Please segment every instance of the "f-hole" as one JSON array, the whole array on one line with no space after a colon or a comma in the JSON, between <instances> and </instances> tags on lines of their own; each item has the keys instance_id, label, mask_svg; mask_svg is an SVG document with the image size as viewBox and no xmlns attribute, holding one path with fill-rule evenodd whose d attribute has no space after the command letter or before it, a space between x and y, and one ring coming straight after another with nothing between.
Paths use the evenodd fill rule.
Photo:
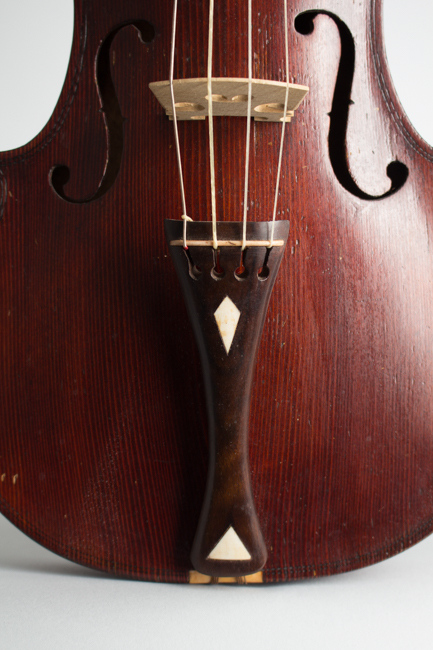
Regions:
<instances>
[{"instance_id":1,"label":"f-hole","mask_svg":"<svg viewBox=\"0 0 433 650\"><path fill-rule=\"evenodd\" d=\"M348 191L359 198L367 200L377 200L386 198L403 187L408 177L409 171L406 165L398 161L392 161L387 167L386 172L391 181L391 188L382 195L372 195L365 192L358 186L351 175L348 165L346 139L348 121L350 105L352 104L351 95L355 65L355 46L353 37L347 25L337 16L331 12L314 10L301 13L295 19L295 28L301 35L310 35L314 30L314 20L317 15L326 15L334 21L339 31L341 46L341 54L330 115L330 124L328 141L330 161L336 176L341 185Z\"/></svg>"},{"instance_id":2,"label":"f-hole","mask_svg":"<svg viewBox=\"0 0 433 650\"><path fill-rule=\"evenodd\" d=\"M123 126L124 120L120 108L111 74L110 63L110 48L115 37L122 28L132 26L137 29L140 40L144 43L148 43L152 41L155 35L154 27L147 21L132 21L121 25L111 32L105 39L101 45L96 56L96 82L101 105L101 109L107 133L107 157L101 180L95 193L90 197L79 199L68 197L63 189L70 178L70 168L64 165L54 166L50 172L50 183L55 193L64 200L76 204L85 204L100 198L113 186L120 169L124 142L123 133Z\"/></svg>"}]
</instances>

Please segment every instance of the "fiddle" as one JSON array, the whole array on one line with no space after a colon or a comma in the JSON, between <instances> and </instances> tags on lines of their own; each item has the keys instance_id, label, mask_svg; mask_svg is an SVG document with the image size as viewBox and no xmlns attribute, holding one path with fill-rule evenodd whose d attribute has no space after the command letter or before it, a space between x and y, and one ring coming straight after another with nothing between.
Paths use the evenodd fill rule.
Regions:
<instances>
[{"instance_id":1,"label":"fiddle","mask_svg":"<svg viewBox=\"0 0 433 650\"><path fill-rule=\"evenodd\" d=\"M185 305L164 238L163 218L178 219L183 212L172 126L148 86L166 80L172 32L172 5L128 1L123 4L76 1L73 49L65 86L51 121L32 142L16 151L2 153L2 280L4 364L1 451L1 511L30 536L69 559L117 574L152 580L189 582L194 568L190 558L205 490L208 448L205 385ZM288 30L283 30L283 3L267 2L253 12L254 73L249 75L245 39L249 23L246 5L229 2L215 5L213 78L269 79L284 84L284 32L288 38L291 83L311 89L286 131L277 213L291 227L266 315L251 382L248 445L251 492L267 556L259 580L274 582L346 571L384 559L431 533L431 371L429 213L428 209L431 151L411 127L394 92L384 58L379 1L363 2L356 7L330 0L316 10L300 0L288 4ZM228 229L239 220L243 202L246 119L217 115L214 119L216 207ZM247 199L250 225L271 219L281 123L251 121L250 191ZM207 120L176 120L185 168L185 192L197 221L209 221L212 209ZM175 79L206 79L208 7L179 2ZM266 264L254 261L255 274Z\"/></svg>"}]
</instances>

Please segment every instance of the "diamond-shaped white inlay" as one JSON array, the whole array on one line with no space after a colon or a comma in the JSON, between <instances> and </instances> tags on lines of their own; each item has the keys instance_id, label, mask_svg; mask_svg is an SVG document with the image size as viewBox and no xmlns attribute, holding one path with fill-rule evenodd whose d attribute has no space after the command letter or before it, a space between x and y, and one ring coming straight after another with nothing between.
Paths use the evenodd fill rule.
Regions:
<instances>
[{"instance_id":1,"label":"diamond-shaped white inlay","mask_svg":"<svg viewBox=\"0 0 433 650\"><path fill-rule=\"evenodd\" d=\"M250 560L251 556L246 548L233 528L234 527L230 527L208 556L208 559L219 560Z\"/></svg>"},{"instance_id":2,"label":"diamond-shaped white inlay","mask_svg":"<svg viewBox=\"0 0 433 650\"><path fill-rule=\"evenodd\" d=\"M236 306L228 296L226 296L214 314L219 331L227 353L228 355L232 343L237 326L241 313Z\"/></svg>"}]
</instances>

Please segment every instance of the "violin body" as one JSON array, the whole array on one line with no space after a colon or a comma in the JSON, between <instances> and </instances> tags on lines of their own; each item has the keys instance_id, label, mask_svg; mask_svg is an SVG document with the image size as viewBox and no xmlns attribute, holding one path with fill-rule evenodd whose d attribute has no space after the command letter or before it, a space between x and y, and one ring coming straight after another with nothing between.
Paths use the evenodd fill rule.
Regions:
<instances>
[{"instance_id":1,"label":"violin body","mask_svg":"<svg viewBox=\"0 0 433 650\"><path fill-rule=\"evenodd\" d=\"M31 538L70 560L119 575L157 581L189 582L190 555L205 490L208 450L206 405L198 352L164 235L164 220L181 217L179 184L172 125L149 89L149 83L168 79L172 12L171 2L75 0L75 32L68 74L57 107L43 131L28 145L0 155L0 326L2 349L0 416L0 511ZM249 462L255 505L268 552L262 581L277 582L353 570L387 558L427 536L433 529L433 364L432 149L414 132L397 99L387 67L381 34L381 0L326 0L314 7L303 0L289 0L290 82L309 86L310 92L288 128L282 167L279 218L290 221L290 235L269 305L252 385L249 431ZM218 210L222 221L239 221L242 211L246 120L218 116L214 121ZM204 221L210 219L209 147L206 121L178 122L190 217ZM281 125L253 122L249 215L253 222L271 218ZM215 6L214 77L246 77L247 3L225 0ZM264 0L253 11L254 78L285 81L283 3ZM174 78L206 77L208 4L179 0Z\"/></svg>"}]
</instances>

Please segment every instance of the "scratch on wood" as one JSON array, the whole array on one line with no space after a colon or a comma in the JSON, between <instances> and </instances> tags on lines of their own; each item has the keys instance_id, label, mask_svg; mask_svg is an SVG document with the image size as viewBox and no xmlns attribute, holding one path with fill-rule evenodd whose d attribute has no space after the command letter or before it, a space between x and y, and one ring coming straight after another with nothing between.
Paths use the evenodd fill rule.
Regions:
<instances>
[{"instance_id":1,"label":"scratch on wood","mask_svg":"<svg viewBox=\"0 0 433 650\"><path fill-rule=\"evenodd\" d=\"M15 474L12 479L13 484L15 485L18 477L18 474Z\"/></svg>"},{"instance_id":2,"label":"scratch on wood","mask_svg":"<svg viewBox=\"0 0 433 650\"><path fill-rule=\"evenodd\" d=\"M1 480L3 483L6 477L6 474L5 473L1 475Z\"/></svg>"}]
</instances>

